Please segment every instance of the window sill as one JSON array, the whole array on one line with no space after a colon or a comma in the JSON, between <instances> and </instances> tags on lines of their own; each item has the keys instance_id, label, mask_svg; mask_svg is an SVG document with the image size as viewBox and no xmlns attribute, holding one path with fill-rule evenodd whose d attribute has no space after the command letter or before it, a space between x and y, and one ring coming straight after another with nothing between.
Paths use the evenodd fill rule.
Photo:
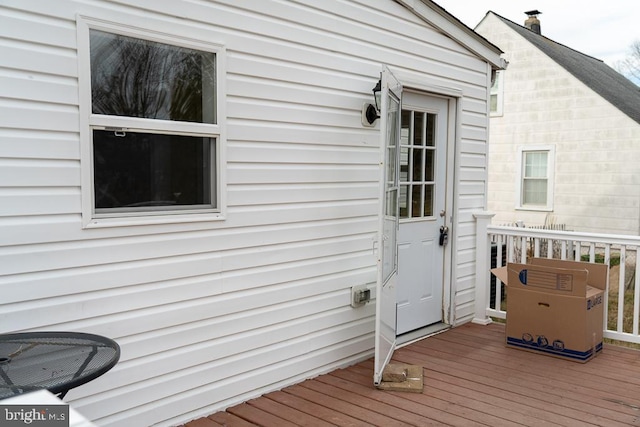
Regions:
<instances>
[{"instance_id":1,"label":"window sill","mask_svg":"<svg viewBox=\"0 0 640 427\"><path fill-rule=\"evenodd\" d=\"M227 218L221 213L202 213L200 214L187 214L135 216L130 217L108 218L91 218L89 222L84 224L83 228L88 229L100 228L123 227L136 226L153 225L174 224L199 222L222 221Z\"/></svg>"},{"instance_id":2,"label":"window sill","mask_svg":"<svg viewBox=\"0 0 640 427\"><path fill-rule=\"evenodd\" d=\"M516 206L515 209L521 211L532 211L549 212L553 212L553 208L552 207L540 206Z\"/></svg>"}]
</instances>

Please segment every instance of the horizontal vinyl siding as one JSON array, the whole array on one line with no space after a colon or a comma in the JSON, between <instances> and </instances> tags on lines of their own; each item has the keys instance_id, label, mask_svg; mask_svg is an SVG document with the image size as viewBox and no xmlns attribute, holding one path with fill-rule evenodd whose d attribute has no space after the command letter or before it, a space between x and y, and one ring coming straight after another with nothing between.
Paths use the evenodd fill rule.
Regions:
<instances>
[{"instance_id":1,"label":"horizontal vinyl siding","mask_svg":"<svg viewBox=\"0 0 640 427\"><path fill-rule=\"evenodd\" d=\"M11 24L0 26L0 209L0 332L35 329L53 329L91 332L114 337L123 348L120 363L106 375L69 393L66 400L99 425L173 425L372 355L375 304L356 309L350 307L350 286L366 284L374 291L376 268L373 249L378 217L379 137L377 128L363 128L360 117L363 101L369 101L383 63L416 81L463 91L458 171L460 202L456 202L459 256L453 285L457 322L466 320L474 259L467 243L474 231L471 211L483 208L485 140L486 64L393 1L178 1L172 0L72 1L5 0L0 8L0 19ZM225 88L226 176L226 220L217 222L82 229L76 34L76 14L224 45L226 52Z\"/></svg>"}]
</instances>

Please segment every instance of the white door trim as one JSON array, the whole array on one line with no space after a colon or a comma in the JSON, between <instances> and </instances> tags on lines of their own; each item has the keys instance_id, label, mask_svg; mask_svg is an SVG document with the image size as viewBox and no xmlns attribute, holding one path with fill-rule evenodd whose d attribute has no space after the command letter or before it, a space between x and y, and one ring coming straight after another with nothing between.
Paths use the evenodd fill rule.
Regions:
<instances>
[{"instance_id":1,"label":"white door trim","mask_svg":"<svg viewBox=\"0 0 640 427\"><path fill-rule=\"evenodd\" d=\"M460 162L460 153L457 148L460 144L460 135L462 111L462 90L443 88L426 84L407 81L399 78L403 85L403 92L412 92L427 96L442 98L448 100L448 118L446 176L445 198L446 224L449 228L449 242L444 251L443 296L443 323L450 325L455 325L455 307L454 300L456 291L453 270L454 266L457 265L457 234L456 224L458 223L457 202L459 195L459 184L456 179Z\"/></svg>"}]
</instances>

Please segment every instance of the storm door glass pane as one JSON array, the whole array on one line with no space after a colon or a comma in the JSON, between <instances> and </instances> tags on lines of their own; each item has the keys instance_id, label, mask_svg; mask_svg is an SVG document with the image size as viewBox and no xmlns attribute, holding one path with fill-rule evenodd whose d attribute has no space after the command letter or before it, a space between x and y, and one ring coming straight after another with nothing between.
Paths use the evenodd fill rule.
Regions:
<instances>
[{"instance_id":1,"label":"storm door glass pane","mask_svg":"<svg viewBox=\"0 0 640 427\"><path fill-rule=\"evenodd\" d=\"M215 102L215 53L202 51L93 30L90 30L92 112L95 114L216 124Z\"/></svg>"},{"instance_id":2,"label":"storm door glass pane","mask_svg":"<svg viewBox=\"0 0 640 427\"><path fill-rule=\"evenodd\" d=\"M119 135L111 131L93 130L93 145L95 206L96 210L119 208L162 207L163 210L174 209L213 207L212 198L212 172L214 139L210 138L178 135L164 135L128 132Z\"/></svg>"},{"instance_id":3,"label":"storm door glass pane","mask_svg":"<svg viewBox=\"0 0 640 427\"><path fill-rule=\"evenodd\" d=\"M400 178L401 182L407 182L409 179L409 171L410 149L406 146L401 146L400 150Z\"/></svg>"},{"instance_id":4,"label":"storm door glass pane","mask_svg":"<svg viewBox=\"0 0 640 427\"><path fill-rule=\"evenodd\" d=\"M381 270L382 279L381 281L384 285L397 270L397 263L396 250L398 217L399 177L397 166L398 161L401 127L401 118L400 103L390 90L387 97L388 107L386 112L387 130L385 137L386 154L385 193L385 213L382 227L383 245L382 253L383 255Z\"/></svg>"},{"instance_id":5,"label":"storm door glass pane","mask_svg":"<svg viewBox=\"0 0 640 427\"><path fill-rule=\"evenodd\" d=\"M401 111L399 111L399 103L391 94L388 99L389 105L387 113L388 117L387 137L386 170L386 187L385 191L387 195L387 205L386 215L393 217L398 217L398 181L399 177L396 173L398 165L397 164L398 146L402 128L401 119ZM400 124L400 129L397 128Z\"/></svg>"},{"instance_id":6,"label":"storm door glass pane","mask_svg":"<svg viewBox=\"0 0 640 427\"><path fill-rule=\"evenodd\" d=\"M399 203L399 207L400 211L399 212L400 218L405 218L409 216L409 185L401 185L400 188Z\"/></svg>"}]
</instances>

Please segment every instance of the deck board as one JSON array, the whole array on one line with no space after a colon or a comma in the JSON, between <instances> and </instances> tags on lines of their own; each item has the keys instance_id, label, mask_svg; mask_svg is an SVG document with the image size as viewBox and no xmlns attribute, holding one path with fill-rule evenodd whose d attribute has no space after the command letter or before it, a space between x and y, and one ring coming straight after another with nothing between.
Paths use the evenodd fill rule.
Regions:
<instances>
[{"instance_id":1,"label":"deck board","mask_svg":"<svg viewBox=\"0 0 640 427\"><path fill-rule=\"evenodd\" d=\"M306 413L299 410L276 401L270 398L259 398L249 401L248 403L262 410L289 420L295 420L296 425L307 427L329 427L334 425L317 417Z\"/></svg>"},{"instance_id":2,"label":"deck board","mask_svg":"<svg viewBox=\"0 0 640 427\"><path fill-rule=\"evenodd\" d=\"M593 360L583 364L504 347L504 325L494 324L486 326L467 324L397 349L393 357L394 362L423 366L425 384L423 393L394 392L377 390L373 385L373 359L368 360L263 396L186 424L185 427L213 427L219 425L236 427L259 426L444 426L594 426L640 426L640 351L606 344L604 351Z\"/></svg>"}]
</instances>

